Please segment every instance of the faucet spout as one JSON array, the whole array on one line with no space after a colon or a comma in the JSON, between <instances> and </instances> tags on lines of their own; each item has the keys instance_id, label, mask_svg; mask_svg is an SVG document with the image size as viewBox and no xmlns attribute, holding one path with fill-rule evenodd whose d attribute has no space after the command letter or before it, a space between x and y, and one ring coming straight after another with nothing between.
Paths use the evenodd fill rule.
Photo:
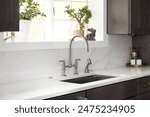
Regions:
<instances>
[{"instance_id":1,"label":"faucet spout","mask_svg":"<svg viewBox=\"0 0 150 117\"><path fill-rule=\"evenodd\" d=\"M89 52L89 48L88 39L87 41L86 37L82 36L75 36L71 39L69 49L69 57L68 66L71 67L72 65L72 44L76 37L77 39L78 37L84 39L86 43L87 47L87 52Z\"/></svg>"}]
</instances>

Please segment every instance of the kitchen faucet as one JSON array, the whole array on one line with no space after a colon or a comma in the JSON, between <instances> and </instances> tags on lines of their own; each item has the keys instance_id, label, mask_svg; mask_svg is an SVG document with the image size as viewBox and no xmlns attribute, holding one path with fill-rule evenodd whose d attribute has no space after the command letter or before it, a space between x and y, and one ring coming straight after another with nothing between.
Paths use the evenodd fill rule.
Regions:
<instances>
[{"instance_id":1,"label":"kitchen faucet","mask_svg":"<svg viewBox=\"0 0 150 117\"><path fill-rule=\"evenodd\" d=\"M66 76L66 72L65 74L66 68L70 68L74 67L74 74L77 75L78 73L78 61L80 61L80 59L75 59L75 63L73 65L72 63L72 45L73 41L77 38L81 38L85 40L87 47L87 52L89 52L89 45L87 40L86 37L80 36L75 36L71 39L69 47L69 56L68 65L66 65L65 60L62 60L58 62L62 62L62 76ZM87 67L90 65L86 66ZM87 70L86 71L87 73Z\"/></svg>"},{"instance_id":2,"label":"kitchen faucet","mask_svg":"<svg viewBox=\"0 0 150 117\"><path fill-rule=\"evenodd\" d=\"M88 73L92 70L89 70L89 66L93 63L92 62L90 58L88 59L87 60L87 64L85 68L85 71L83 72Z\"/></svg>"},{"instance_id":3,"label":"kitchen faucet","mask_svg":"<svg viewBox=\"0 0 150 117\"><path fill-rule=\"evenodd\" d=\"M89 45L87 40L86 37L80 36L75 36L71 39L69 49L69 59L68 64L71 68L72 66L72 44L75 38L80 37L85 40L87 47L87 52L89 52Z\"/></svg>"}]
</instances>

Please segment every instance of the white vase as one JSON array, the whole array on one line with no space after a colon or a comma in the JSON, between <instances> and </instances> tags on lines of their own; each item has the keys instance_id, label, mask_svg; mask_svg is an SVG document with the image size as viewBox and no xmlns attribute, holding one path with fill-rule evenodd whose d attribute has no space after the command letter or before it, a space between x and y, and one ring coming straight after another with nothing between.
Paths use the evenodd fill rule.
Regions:
<instances>
[{"instance_id":1,"label":"white vase","mask_svg":"<svg viewBox=\"0 0 150 117\"><path fill-rule=\"evenodd\" d=\"M20 31L16 33L16 41L18 41L25 42L23 41L27 42L28 38L29 40L30 28L30 22L32 21L26 20L20 20L19 30Z\"/></svg>"}]
</instances>

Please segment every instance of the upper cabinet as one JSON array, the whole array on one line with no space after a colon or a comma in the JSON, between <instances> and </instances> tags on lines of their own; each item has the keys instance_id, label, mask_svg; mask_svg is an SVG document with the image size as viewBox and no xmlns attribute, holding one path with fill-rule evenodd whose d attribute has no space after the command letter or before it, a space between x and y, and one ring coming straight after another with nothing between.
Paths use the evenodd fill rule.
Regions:
<instances>
[{"instance_id":1,"label":"upper cabinet","mask_svg":"<svg viewBox=\"0 0 150 117\"><path fill-rule=\"evenodd\" d=\"M19 29L19 0L1 0L0 3L0 31L18 31Z\"/></svg>"},{"instance_id":2,"label":"upper cabinet","mask_svg":"<svg viewBox=\"0 0 150 117\"><path fill-rule=\"evenodd\" d=\"M107 0L107 33L110 34L150 34L150 0Z\"/></svg>"}]
</instances>

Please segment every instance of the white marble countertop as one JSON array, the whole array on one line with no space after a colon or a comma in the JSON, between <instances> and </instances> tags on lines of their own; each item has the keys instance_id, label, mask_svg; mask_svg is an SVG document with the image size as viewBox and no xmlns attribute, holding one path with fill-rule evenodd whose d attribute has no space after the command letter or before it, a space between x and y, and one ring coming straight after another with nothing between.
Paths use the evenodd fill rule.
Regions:
<instances>
[{"instance_id":1,"label":"white marble countertop","mask_svg":"<svg viewBox=\"0 0 150 117\"><path fill-rule=\"evenodd\" d=\"M59 77L50 79L50 78L45 77L41 77L37 79L33 79L21 81L11 82L6 82L0 83L0 99L3 100L13 100L36 99L44 99L58 96L76 92L81 91L106 85L115 83L129 80L143 77L148 76L150 75L150 67L133 68L131 67L125 67L121 68L111 69L107 70L103 70L92 73L91 74L105 75L116 76L115 78L106 79L104 80L81 84L70 83L59 81L65 78ZM64 79L72 78L71 76ZM84 75L83 73L81 76Z\"/></svg>"}]
</instances>

